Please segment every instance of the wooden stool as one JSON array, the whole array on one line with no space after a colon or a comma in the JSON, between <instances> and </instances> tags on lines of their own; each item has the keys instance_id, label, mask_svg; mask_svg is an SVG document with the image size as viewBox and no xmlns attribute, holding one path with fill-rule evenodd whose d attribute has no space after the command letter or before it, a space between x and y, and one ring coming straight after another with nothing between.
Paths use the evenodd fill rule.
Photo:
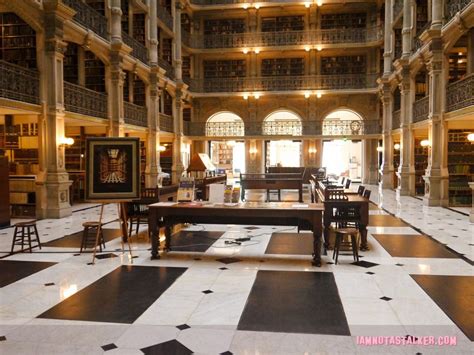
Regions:
<instances>
[{"instance_id":1,"label":"wooden stool","mask_svg":"<svg viewBox=\"0 0 474 355\"><path fill-rule=\"evenodd\" d=\"M24 246L27 245L29 246L29 251L31 254L33 246L32 247L32 242L36 242L39 249L41 249L41 245L36 225L36 221L28 221L26 222L21 222L16 224L15 226L13 240L12 244L11 253L13 253L15 245L21 245L21 252L25 251L24 250ZM25 238L28 240L25 243ZM33 236L36 238L32 239L32 237Z\"/></svg>"},{"instance_id":2,"label":"wooden stool","mask_svg":"<svg viewBox=\"0 0 474 355\"><path fill-rule=\"evenodd\" d=\"M358 248L358 238L359 230L355 228L346 228L342 229L336 229L335 233L336 233L335 243L333 255L333 259L335 260L335 264L337 264L338 260L339 253L341 246L351 246L353 254L354 260L358 262L359 261ZM343 236L350 236L351 241L347 242L343 241Z\"/></svg>"},{"instance_id":3,"label":"wooden stool","mask_svg":"<svg viewBox=\"0 0 474 355\"><path fill-rule=\"evenodd\" d=\"M87 249L89 245L94 248L96 239L97 227L99 230L99 249L102 253L102 244L105 250L105 241L103 235L102 227L102 223L95 221L83 222L83 227L84 227L82 240L81 245L80 252L81 254L83 249ZM92 231L95 233L88 233Z\"/></svg>"}]
</instances>

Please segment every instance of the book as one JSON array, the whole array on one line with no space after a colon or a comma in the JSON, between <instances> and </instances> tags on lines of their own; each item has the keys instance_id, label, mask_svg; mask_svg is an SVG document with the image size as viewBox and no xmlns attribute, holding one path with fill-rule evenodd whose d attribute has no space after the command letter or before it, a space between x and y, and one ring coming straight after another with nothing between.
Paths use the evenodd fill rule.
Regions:
<instances>
[{"instance_id":1,"label":"book","mask_svg":"<svg viewBox=\"0 0 474 355\"><path fill-rule=\"evenodd\" d=\"M177 195L177 200L180 202L190 202L194 200L195 196L195 184L194 177L182 177L180 180Z\"/></svg>"}]
</instances>

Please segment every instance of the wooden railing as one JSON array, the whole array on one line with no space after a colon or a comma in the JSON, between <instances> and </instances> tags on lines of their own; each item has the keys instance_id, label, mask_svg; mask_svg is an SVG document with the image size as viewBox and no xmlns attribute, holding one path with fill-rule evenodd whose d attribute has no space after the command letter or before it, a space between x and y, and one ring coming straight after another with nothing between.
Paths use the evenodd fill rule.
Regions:
<instances>
[{"instance_id":1,"label":"wooden railing","mask_svg":"<svg viewBox=\"0 0 474 355\"><path fill-rule=\"evenodd\" d=\"M144 127L148 127L147 114L147 108L143 106L136 105L130 102L124 101L124 120L126 124L129 124Z\"/></svg>"},{"instance_id":2,"label":"wooden railing","mask_svg":"<svg viewBox=\"0 0 474 355\"><path fill-rule=\"evenodd\" d=\"M174 131L174 126L173 117L169 115L163 114L165 113L160 113L159 116L160 116L159 125L160 130L173 133Z\"/></svg>"},{"instance_id":3,"label":"wooden railing","mask_svg":"<svg viewBox=\"0 0 474 355\"><path fill-rule=\"evenodd\" d=\"M470 106L474 106L474 74L471 74L460 80L453 83L447 85L446 92L446 111L449 112L461 109Z\"/></svg>"},{"instance_id":4,"label":"wooden railing","mask_svg":"<svg viewBox=\"0 0 474 355\"><path fill-rule=\"evenodd\" d=\"M89 116L103 118L107 118L107 94L88 89L82 86L74 84L64 81L64 102L66 111L73 112Z\"/></svg>"},{"instance_id":5,"label":"wooden railing","mask_svg":"<svg viewBox=\"0 0 474 355\"><path fill-rule=\"evenodd\" d=\"M109 35L108 30L107 19L91 7L79 0L62 0L64 4L65 4L76 11L73 19L76 21L88 30L91 30L98 35L104 39L109 40Z\"/></svg>"},{"instance_id":6,"label":"wooden railing","mask_svg":"<svg viewBox=\"0 0 474 355\"><path fill-rule=\"evenodd\" d=\"M428 119L429 109L429 96L427 96L423 98L418 100L413 103L413 121L414 123L422 121Z\"/></svg>"},{"instance_id":7,"label":"wooden railing","mask_svg":"<svg viewBox=\"0 0 474 355\"><path fill-rule=\"evenodd\" d=\"M23 67L0 60L0 97L34 104L39 104L39 72L24 68Z\"/></svg>"}]
</instances>

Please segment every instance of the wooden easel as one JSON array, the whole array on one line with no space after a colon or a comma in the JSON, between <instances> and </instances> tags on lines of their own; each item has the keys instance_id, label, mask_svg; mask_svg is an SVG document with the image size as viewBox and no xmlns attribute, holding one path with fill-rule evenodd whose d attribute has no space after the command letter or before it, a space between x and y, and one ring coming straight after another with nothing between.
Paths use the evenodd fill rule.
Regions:
<instances>
[{"instance_id":1,"label":"wooden easel","mask_svg":"<svg viewBox=\"0 0 474 355\"><path fill-rule=\"evenodd\" d=\"M124 242L128 243L128 248L129 250L131 263L133 263L133 256L129 238L128 237L128 229L126 205L124 201L112 201L117 203L118 213L119 218L120 228L122 232L122 236L121 243L122 251L124 251ZM102 223L104 207L106 203L110 203L111 201L106 202L100 202L101 206L99 220L99 225L97 229L92 261L92 264L95 264L96 253L97 251L97 247L99 243L99 238L102 227Z\"/></svg>"}]
</instances>

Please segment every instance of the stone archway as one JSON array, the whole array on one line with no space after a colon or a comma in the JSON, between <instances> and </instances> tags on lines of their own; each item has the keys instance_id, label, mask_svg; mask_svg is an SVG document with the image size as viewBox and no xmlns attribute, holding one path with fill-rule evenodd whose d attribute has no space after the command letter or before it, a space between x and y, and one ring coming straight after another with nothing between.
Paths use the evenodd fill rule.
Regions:
<instances>
[{"instance_id":1,"label":"stone archway","mask_svg":"<svg viewBox=\"0 0 474 355\"><path fill-rule=\"evenodd\" d=\"M302 136L302 121L300 116L293 112L289 110L278 110L268 115L264 120L262 126L262 135L271 135L276 136L280 135L289 136Z\"/></svg>"}]
</instances>

